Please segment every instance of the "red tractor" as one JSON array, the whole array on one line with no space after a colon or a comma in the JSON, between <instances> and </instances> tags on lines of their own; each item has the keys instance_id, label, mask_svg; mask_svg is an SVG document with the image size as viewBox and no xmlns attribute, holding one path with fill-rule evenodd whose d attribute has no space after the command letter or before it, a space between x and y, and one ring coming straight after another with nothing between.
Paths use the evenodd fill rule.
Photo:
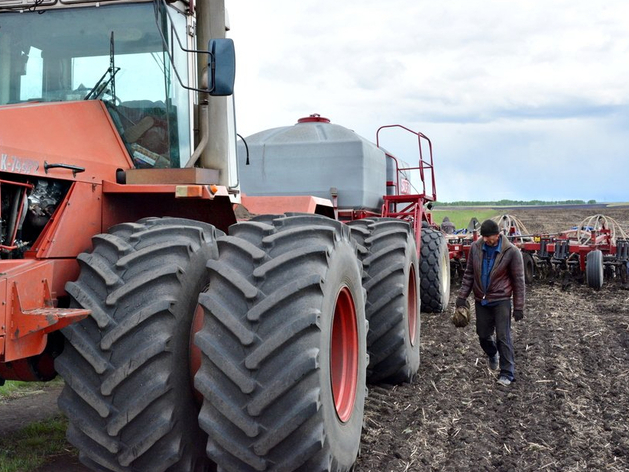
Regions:
<instances>
[{"instance_id":1,"label":"red tractor","mask_svg":"<svg viewBox=\"0 0 629 472\"><path fill-rule=\"evenodd\" d=\"M326 198L311 194L291 197L241 196L232 95L235 67L234 44L226 37L225 9L222 1L28 1L0 0L0 279L2 298L0 317L0 380L49 380L60 374L66 382L58 404L69 420L68 440L79 449L81 462L97 471L297 470L350 470L358 453L367 381L409 382L418 370L420 297L427 310L441 311L448 302L447 249L424 207L436 198L432 175L432 193L411 191L406 176L418 171L422 186L427 165L432 173L432 154L411 169L370 143L373 152L395 164L391 178L382 179L379 205L348 207L343 179ZM246 208L259 215L237 223ZM420 288L420 273L428 283Z\"/></svg>"}]
</instances>

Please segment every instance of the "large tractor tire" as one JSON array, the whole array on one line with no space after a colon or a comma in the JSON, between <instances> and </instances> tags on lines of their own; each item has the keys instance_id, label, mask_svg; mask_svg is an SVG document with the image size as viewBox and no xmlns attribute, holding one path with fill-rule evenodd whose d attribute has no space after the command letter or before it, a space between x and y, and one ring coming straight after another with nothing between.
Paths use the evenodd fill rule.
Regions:
<instances>
[{"instance_id":1,"label":"large tractor tire","mask_svg":"<svg viewBox=\"0 0 629 472\"><path fill-rule=\"evenodd\" d=\"M414 237L410 226L407 222L391 218L375 218L353 221L347 224L352 228L352 235L365 249L363 256L364 273L363 278L363 285L367 292L366 315L370 327L367 338L367 347L370 361L367 371L368 380L373 383L385 382L390 383L410 382L418 370L420 361L420 312L418 259Z\"/></svg>"},{"instance_id":2,"label":"large tractor tire","mask_svg":"<svg viewBox=\"0 0 629 472\"><path fill-rule=\"evenodd\" d=\"M328 218L311 215L283 217L238 223L230 228L230 235L219 239L220 259L207 262L211 284L198 300L205 312L203 329L196 334L196 343L203 353L201 367L195 378L195 386L205 399L198 421L208 435L207 453L222 471L348 471L353 465L359 448L366 388L366 325L360 263L357 257L357 247L346 226Z\"/></svg>"},{"instance_id":3,"label":"large tractor tire","mask_svg":"<svg viewBox=\"0 0 629 472\"><path fill-rule=\"evenodd\" d=\"M440 231L430 228L423 227L421 232L420 269L420 294L422 311L436 313L445 311L448 305L450 294L450 266L448 246L444 236Z\"/></svg>"},{"instance_id":4,"label":"large tractor tire","mask_svg":"<svg viewBox=\"0 0 629 472\"><path fill-rule=\"evenodd\" d=\"M66 340L64 351L56 361L56 369L66 381L58 405L69 419L68 439L78 449L81 462L96 471L199 471L214 470L215 465L208 459L204 449L208 437L198 426L199 401L195 401L190 359L193 321L199 295L209 283L206 262L218 257L216 237L222 234L211 225L177 218L147 218L134 223L120 224L93 238L94 251L78 255L81 271L78 280L67 284L66 289L71 296L73 304L93 310L91 316L62 330Z\"/></svg>"},{"instance_id":5,"label":"large tractor tire","mask_svg":"<svg viewBox=\"0 0 629 472\"><path fill-rule=\"evenodd\" d=\"M586 255L586 280L588 286L595 289L599 289L603 286L604 274L603 253L599 250L593 250Z\"/></svg>"}]
</instances>

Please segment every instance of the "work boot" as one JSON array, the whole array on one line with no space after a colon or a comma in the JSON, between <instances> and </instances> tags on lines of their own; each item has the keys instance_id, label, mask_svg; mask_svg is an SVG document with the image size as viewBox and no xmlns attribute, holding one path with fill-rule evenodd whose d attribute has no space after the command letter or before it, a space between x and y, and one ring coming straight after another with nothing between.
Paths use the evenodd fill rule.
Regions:
<instances>
[{"instance_id":1,"label":"work boot","mask_svg":"<svg viewBox=\"0 0 629 472\"><path fill-rule=\"evenodd\" d=\"M492 370L498 370L499 368L499 353L497 353L492 357L488 357L488 367Z\"/></svg>"},{"instance_id":2,"label":"work boot","mask_svg":"<svg viewBox=\"0 0 629 472\"><path fill-rule=\"evenodd\" d=\"M497 382L501 385L504 386L509 386L512 382L510 379L505 376L500 376L500 377Z\"/></svg>"}]
</instances>

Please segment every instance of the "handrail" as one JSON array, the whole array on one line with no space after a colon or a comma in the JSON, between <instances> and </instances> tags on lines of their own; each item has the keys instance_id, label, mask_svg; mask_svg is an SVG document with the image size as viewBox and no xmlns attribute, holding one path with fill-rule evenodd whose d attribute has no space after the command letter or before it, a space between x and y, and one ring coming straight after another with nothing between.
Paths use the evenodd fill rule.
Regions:
<instances>
[{"instance_id":1,"label":"handrail","mask_svg":"<svg viewBox=\"0 0 629 472\"><path fill-rule=\"evenodd\" d=\"M427 200L436 201L436 184L434 172L434 166L431 140L427 136L420 132L414 131L402 125L396 124L380 126L376 133L376 143L377 147L381 148L380 143L380 132L385 129L398 128L402 129L416 136L417 136L419 160L417 167L410 167L400 168L397 158L385 151L385 156L392 158L394 160L396 169L396 190L399 194L400 187L399 186L400 173L403 171L411 171L415 170L419 171L422 187L423 194ZM429 148L429 161L424 159L424 155L422 147L422 139L426 140ZM432 195L426 195L426 173L430 172L430 176Z\"/></svg>"},{"instance_id":2,"label":"handrail","mask_svg":"<svg viewBox=\"0 0 629 472\"><path fill-rule=\"evenodd\" d=\"M211 57L212 53L207 50L189 49L183 46L180 38L168 9L168 6L165 0L153 0L154 6L155 22L163 44L164 49L168 56L173 70L181 86L188 90L204 93L209 93L213 91L209 89L202 89L189 86L184 84L180 76L174 61L174 41L168 41L164 35L164 32L160 24L159 19L160 15L159 10L159 4L162 4L170 25L171 38L174 37L177 41L179 47L182 51L187 52L201 54L206 54Z\"/></svg>"}]
</instances>

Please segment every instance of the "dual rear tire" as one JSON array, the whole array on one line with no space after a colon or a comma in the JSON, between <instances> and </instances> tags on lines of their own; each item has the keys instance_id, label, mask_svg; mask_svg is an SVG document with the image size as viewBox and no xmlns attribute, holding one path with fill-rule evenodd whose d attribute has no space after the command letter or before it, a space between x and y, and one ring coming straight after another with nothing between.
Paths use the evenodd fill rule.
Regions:
<instances>
[{"instance_id":1,"label":"dual rear tire","mask_svg":"<svg viewBox=\"0 0 629 472\"><path fill-rule=\"evenodd\" d=\"M92 316L63 330L68 342L55 367L67 382L58 403L69 419L68 439L79 449L81 462L100 471L202 471L218 469L228 471L265 470L350 470L358 454L368 373L371 381L410 382L419 365L419 271L413 235L407 223L382 219L365 221L352 228L358 236L366 276L358 254L359 247L346 225L324 217L299 215L261 218L232 226L228 237L206 224L175 218L150 218L114 227L108 233L94 237L94 251L79 256L81 276L66 287L74 305L92 309ZM369 331L365 305L374 326ZM198 366L191 353L201 355ZM368 369L368 343L371 360Z\"/></svg>"},{"instance_id":2,"label":"dual rear tire","mask_svg":"<svg viewBox=\"0 0 629 472\"><path fill-rule=\"evenodd\" d=\"M95 471L190 471L221 470L320 470L349 471L358 454L366 388L366 330L361 266L357 256L357 246L345 224L317 216L294 216L265 219L233 225L230 236L223 236L210 225L187 220L152 218L113 227L108 234L95 236L93 252L80 255L81 276L66 286L74 304L92 309L91 317L63 330L68 342L55 367L67 383L58 402L69 419L68 439L79 449L81 461ZM190 356L200 350L201 363L198 372Z\"/></svg>"},{"instance_id":3,"label":"dual rear tire","mask_svg":"<svg viewBox=\"0 0 629 472\"><path fill-rule=\"evenodd\" d=\"M206 435L199 427L197 419L199 407L195 400L191 383L189 356L192 319L199 295L209 283L206 262L218 256L216 240L220 233L210 225L176 218L148 218L137 222L118 225L93 238L94 251L77 256L82 271L77 281L66 285L73 306L81 306L93 310L90 317L63 330L66 341L63 353L56 359L55 368L66 382L59 399L59 407L69 419L68 439L79 451L80 460L94 471L212 471L214 466L205 454Z\"/></svg>"},{"instance_id":4,"label":"dual rear tire","mask_svg":"<svg viewBox=\"0 0 629 472\"><path fill-rule=\"evenodd\" d=\"M366 325L360 265L356 253L357 249L347 227L337 221L315 216L291 216L240 223L231 227L229 236L219 239L220 259L207 263L212 284L199 300L204 312L204 327L195 337L203 355L201 367L195 379L195 386L205 399L198 421L209 436L207 454L225 471L282 470L322 470L345 471L350 469L358 453L365 395L366 349Z\"/></svg>"}]
</instances>

